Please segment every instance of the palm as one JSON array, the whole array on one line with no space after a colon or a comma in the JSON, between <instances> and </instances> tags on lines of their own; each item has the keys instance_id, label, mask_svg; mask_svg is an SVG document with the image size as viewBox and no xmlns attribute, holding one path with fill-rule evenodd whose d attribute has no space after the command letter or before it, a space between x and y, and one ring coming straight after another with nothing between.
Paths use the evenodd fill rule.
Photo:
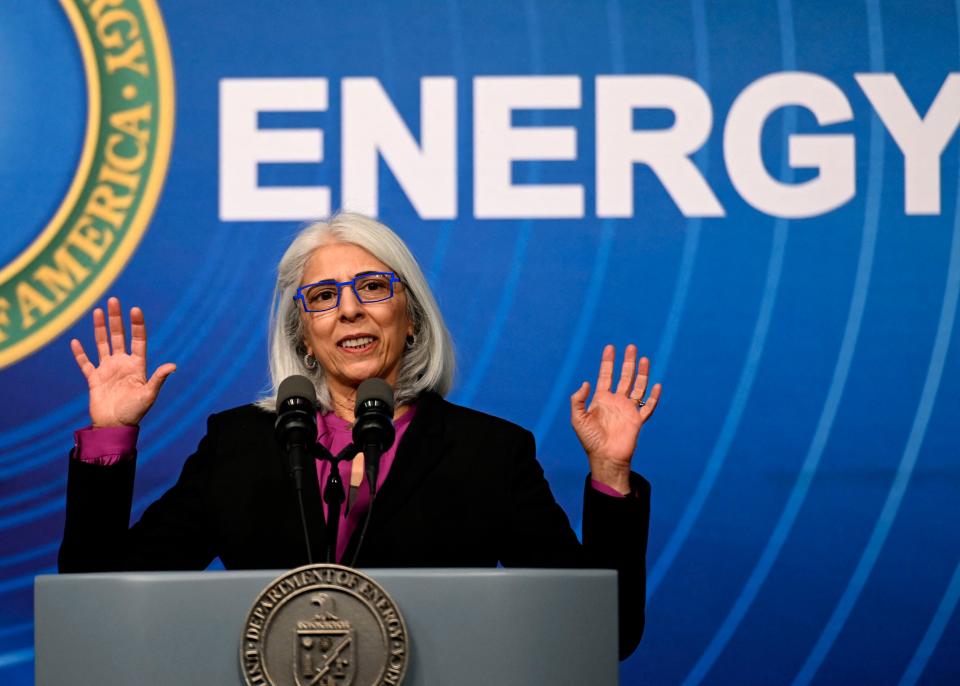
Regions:
<instances>
[{"instance_id":1,"label":"palm","mask_svg":"<svg viewBox=\"0 0 960 686\"><path fill-rule=\"evenodd\" d=\"M597 391L589 407L575 427L582 444L588 454L601 455L618 462L629 463L635 449L640 428L644 424L635 402L625 396L607 391Z\"/></svg>"},{"instance_id":2,"label":"palm","mask_svg":"<svg viewBox=\"0 0 960 686\"><path fill-rule=\"evenodd\" d=\"M90 413L95 418L95 424L136 424L156 397L147 388L145 367L130 355L114 354L100 365L88 381L90 389Z\"/></svg>"},{"instance_id":3,"label":"palm","mask_svg":"<svg viewBox=\"0 0 960 686\"><path fill-rule=\"evenodd\" d=\"M90 398L89 409L93 426L100 427L138 424L154 402L166 377L176 369L174 364L161 365L150 379L146 376L146 333L142 312L137 308L131 309L131 352L127 352L123 323L119 301L112 297L108 302L109 330L102 309L94 310L94 332L100 365L95 367L87 357L80 342L75 339L70 343L76 360L88 383Z\"/></svg>"},{"instance_id":4,"label":"palm","mask_svg":"<svg viewBox=\"0 0 960 686\"><path fill-rule=\"evenodd\" d=\"M649 397L641 404L646 393L649 374L649 362L647 358L636 359L637 351L633 344L627 347L617 387L612 391L615 351L613 346L607 345L603 352L595 393L588 408L586 402L590 389L589 383L584 382L571 398L571 422L586 453L595 476L600 471L628 472L640 430L655 410L662 388L658 383L652 387Z\"/></svg>"}]
</instances>

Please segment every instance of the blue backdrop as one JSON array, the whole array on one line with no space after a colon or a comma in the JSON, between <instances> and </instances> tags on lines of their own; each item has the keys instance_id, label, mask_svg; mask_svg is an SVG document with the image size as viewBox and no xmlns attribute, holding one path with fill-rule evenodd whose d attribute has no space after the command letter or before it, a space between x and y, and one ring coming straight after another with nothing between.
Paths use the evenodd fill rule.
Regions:
<instances>
[{"instance_id":1,"label":"blue backdrop","mask_svg":"<svg viewBox=\"0 0 960 686\"><path fill-rule=\"evenodd\" d=\"M349 203L348 165L347 124L380 141L385 153L376 165L378 215L408 242L427 273L457 344L459 378L450 399L512 420L534 431L551 486L573 521L578 523L585 462L568 420L568 396L583 379L594 379L602 344L637 342L665 387L659 412L642 433L634 464L653 484L647 632L639 651L622 666L623 683L957 683L960 678L960 472L956 420L960 406L960 362L953 337L960 279L960 221L956 129L960 106L948 79L960 56L958 7L945 0L925 2L713 2L524 0L520 2L256 2L161 4L175 73L175 136L165 184L146 233L119 276L100 288L146 310L152 364L179 364L142 428L134 516L169 486L200 437L207 414L252 400L264 386L266 321L276 261L308 211L286 217L258 191L296 187L310 209L324 210L317 188L329 189L329 210ZM67 346L74 335L91 346L88 307L63 333L0 371L0 681L32 683L32 587L34 575L53 572L63 521L64 483L72 430L87 424L85 385ZM0 2L0 266L15 260L47 223L67 191L84 144L88 93L79 45L63 2ZM602 140L613 124L597 78L618 75L674 77L692 95L675 99L655 80L631 88L630 130L664 133L704 114L701 92L712 114L681 156L666 138L643 144L649 156L678 161L678 176L658 162L609 167ZM434 135L454 147L433 188L410 190L416 174L400 160L401 138L349 93L353 84L378 86L415 143ZM920 119L935 109L947 136L942 150L910 149L904 118L874 98L858 75L892 74ZM534 199L519 209L486 194L478 172L500 160L516 185L580 186L564 195L569 205ZM740 173L752 145L735 127L753 115L762 118L755 138L770 182L795 188L837 174L794 209ZM767 117L752 92L795 71L807 73L850 113L824 122L804 103L816 89L784 79ZM846 170L844 147L824 152L822 168L787 153L798 133L853 145ZM539 129L556 139L530 155L501 153L503 127ZM250 153L255 136L273 131L299 134L300 162L286 153ZM498 130L487 85L522 85ZM618 177L631 184L632 209L602 199ZM283 83L311 97L285 106L268 94ZM430 76L454 90L422 107ZM444 130L444 104L454 109L455 131ZM510 81L539 74L568 77L560 81ZM904 168L910 155L926 175ZM244 168L256 188L243 190Z\"/></svg>"}]
</instances>

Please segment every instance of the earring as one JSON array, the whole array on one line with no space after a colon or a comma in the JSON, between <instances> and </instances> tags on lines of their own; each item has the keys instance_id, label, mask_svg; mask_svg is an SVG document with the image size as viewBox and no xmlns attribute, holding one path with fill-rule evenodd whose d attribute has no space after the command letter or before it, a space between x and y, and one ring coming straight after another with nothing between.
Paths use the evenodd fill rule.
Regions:
<instances>
[{"instance_id":1,"label":"earring","mask_svg":"<svg viewBox=\"0 0 960 686\"><path fill-rule=\"evenodd\" d=\"M304 365L307 369L312 371L317 369L318 363L315 357L308 353L303 356Z\"/></svg>"},{"instance_id":2,"label":"earring","mask_svg":"<svg viewBox=\"0 0 960 686\"><path fill-rule=\"evenodd\" d=\"M411 334L407 336L405 340L407 348L411 348L415 345L416 341L416 337L412 334Z\"/></svg>"}]
</instances>

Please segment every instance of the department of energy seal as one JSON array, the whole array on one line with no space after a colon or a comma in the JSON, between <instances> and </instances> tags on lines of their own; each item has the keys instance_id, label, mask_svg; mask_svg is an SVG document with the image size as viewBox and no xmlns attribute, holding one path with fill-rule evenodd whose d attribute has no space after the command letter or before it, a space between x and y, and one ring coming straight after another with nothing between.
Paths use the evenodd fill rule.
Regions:
<instances>
[{"instance_id":1,"label":"department of energy seal","mask_svg":"<svg viewBox=\"0 0 960 686\"><path fill-rule=\"evenodd\" d=\"M173 133L174 105L173 69L165 29L155 0L59 0L77 40L87 84L87 116L81 155L67 192L45 226L35 234L29 244L6 265L0 264L0 367L14 363L59 335L101 296L127 262L144 233L157 202L168 165Z\"/></svg>"},{"instance_id":2,"label":"department of energy seal","mask_svg":"<svg viewBox=\"0 0 960 686\"><path fill-rule=\"evenodd\" d=\"M407 667L409 644L405 623L396 605L382 587L369 577L353 569L334 564L316 564L294 569L277 578L264 589L254 603L245 621L240 641L240 664L246 683L250 686L393 686L401 683Z\"/></svg>"}]
</instances>

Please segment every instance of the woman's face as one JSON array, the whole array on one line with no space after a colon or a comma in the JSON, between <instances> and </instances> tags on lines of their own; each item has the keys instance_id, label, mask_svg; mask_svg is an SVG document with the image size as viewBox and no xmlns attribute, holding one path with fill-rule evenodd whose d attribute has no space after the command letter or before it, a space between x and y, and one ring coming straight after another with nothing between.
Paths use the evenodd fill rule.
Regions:
<instances>
[{"instance_id":1,"label":"woman's face","mask_svg":"<svg viewBox=\"0 0 960 686\"><path fill-rule=\"evenodd\" d=\"M407 301L403 285L395 283L394 297L381 302L362 304L349 286L342 287L339 308L320 313L301 312L305 345L309 354L315 357L325 372L332 395L350 397L360 383L369 378L382 378L394 387L408 336L413 335L413 325L407 313ZM300 285L311 284L327 280L345 282L364 272L388 272L393 270L359 246L343 243L332 243L316 249L306 263Z\"/></svg>"}]
</instances>

